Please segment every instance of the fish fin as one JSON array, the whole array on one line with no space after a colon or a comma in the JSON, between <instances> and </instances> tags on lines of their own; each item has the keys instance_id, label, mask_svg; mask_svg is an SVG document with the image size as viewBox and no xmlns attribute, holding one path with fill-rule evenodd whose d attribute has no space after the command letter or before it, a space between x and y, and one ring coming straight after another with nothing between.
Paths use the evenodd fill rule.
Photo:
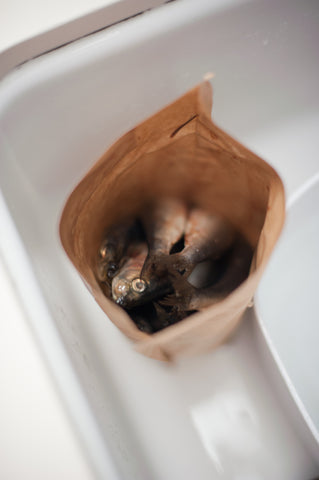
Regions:
<instances>
[{"instance_id":1,"label":"fish fin","mask_svg":"<svg viewBox=\"0 0 319 480\"><path fill-rule=\"evenodd\" d=\"M172 307L176 305L176 301L177 301L175 294L169 294L165 296L157 302L161 307Z\"/></svg>"},{"instance_id":2,"label":"fish fin","mask_svg":"<svg viewBox=\"0 0 319 480\"><path fill-rule=\"evenodd\" d=\"M162 315L160 314L166 313L166 311L163 305L162 306L160 299L159 301L153 302L154 307L156 311L157 315Z\"/></svg>"},{"instance_id":3,"label":"fish fin","mask_svg":"<svg viewBox=\"0 0 319 480\"><path fill-rule=\"evenodd\" d=\"M176 272L170 272L170 279L174 290L173 294L166 295L159 303L164 306L176 307L179 313L182 311L186 311L189 310L189 306L193 297L197 290L187 281L187 279Z\"/></svg>"}]
</instances>

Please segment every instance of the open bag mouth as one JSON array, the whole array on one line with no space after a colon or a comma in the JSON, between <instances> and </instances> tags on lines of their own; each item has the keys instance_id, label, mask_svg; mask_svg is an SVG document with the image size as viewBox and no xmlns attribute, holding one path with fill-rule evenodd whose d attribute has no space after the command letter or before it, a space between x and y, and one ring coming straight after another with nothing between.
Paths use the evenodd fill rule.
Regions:
<instances>
[{"instance_id":1,"label":"open bag mouth","mask_svg":"<svg viewBox=\"0 0 319 480\"><path fill-rule=\"evenodd\" d=\"M137 350L149 356L160 359L168 359L180 354L200 352L221 343L233 330L250 302L266 264L280 234L285 218L285 200L283 184L273 168L220 129L211 121L212 93L210 82L205 81L121 137L91 169L71 194L65 206L60 223L60 234L63 246L69 257L97 301L109 318L123 333L136 342ZM152 334L139 330L126 311L109 298L96 275L97 254L106 231L127 218L138 218L147 206L164 198L173 198L197 207L211 215L217 215L231 224L235 230L250 246L254 254L248 277L224 299L197 312L163 330ZM143 285L135 282L137 286L143 289Z\"/></svg>"}]
</instances>

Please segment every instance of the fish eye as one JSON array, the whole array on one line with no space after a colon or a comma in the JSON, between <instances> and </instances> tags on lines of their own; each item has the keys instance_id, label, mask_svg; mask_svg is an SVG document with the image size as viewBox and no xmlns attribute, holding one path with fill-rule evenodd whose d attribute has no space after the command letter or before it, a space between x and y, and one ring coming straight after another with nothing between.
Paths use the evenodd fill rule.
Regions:
<instances>
[{"instance_id":1,"label":"fish eye","mask_svg":"<svg viewBox=\"0 0 319 480\"><path fill-rule=\"evenodd\" d=\"M107 245L103 244L100 248L99 253L101 258L104 259L106 258L108 250Z\"/></svg>"},{"instance_id":2,"label":"fish eye","mask_svg":"<svg viewBox=\"0 0 319 480\"><path fill-rule=\"evenodd\" d=\"M108 258L112 259L116 253L116 249L114 245L107 242L107 240L103 242L99 249L99 255L102 259L106 260Z\"/></svg>"},{"instance_id":3,"label":"fish eye","mask_svg":"<svg viewBox=\"0 0 319 480\"><path fill-rule=\"evenodd\" d=\"M118 268L116 264L115 263L111 263L108 265L108 269L107 274L108 278L113 278Z\"/></svg>"},{"instance_id":4,"label":"fish eye","mask_svg":"<svg viewBox=\"0 0 319 480\"><path fill-rule=\"evenodd\" d=\"M132 290L137 293L141 293L145 291L146 287L146 285L145 281L139 278L134 278L136 279L132 280Z\"/></svg>"}]
</instances>

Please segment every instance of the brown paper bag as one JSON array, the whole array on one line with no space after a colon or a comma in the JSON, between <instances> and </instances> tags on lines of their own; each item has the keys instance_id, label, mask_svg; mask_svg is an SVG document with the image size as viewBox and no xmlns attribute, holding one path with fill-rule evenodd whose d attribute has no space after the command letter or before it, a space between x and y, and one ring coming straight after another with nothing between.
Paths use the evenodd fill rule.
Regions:
<instances>
[{"instance_id":1,"label":"brown paper bag","mask_svg":"<svg viewBox=\"0 0 319 480\"><path fill-rule=\"evenodd\" d=\"M210 82L205 81L121 137L97 162L71 194L64 209L60 225L60 233L63 247L96 300L112 322L128 337L134 341L139 352L156 359L167 360L181 354L189 354L204 351L221 343L235 328L252 298L263 271L281 231L285 215L285 202L283 185L277 173L264 161L217 127L211 120L212 94ZM127 216L136 216L149 201L160 196L177 196L193 203L208 211L219 214L229 220L254 248L255 253L249 276L242 284L222 301L156 333L148 334L140 331L125 311L104 295L95 276L98 249L106 229Z\"/></svg>"}]
</instances>

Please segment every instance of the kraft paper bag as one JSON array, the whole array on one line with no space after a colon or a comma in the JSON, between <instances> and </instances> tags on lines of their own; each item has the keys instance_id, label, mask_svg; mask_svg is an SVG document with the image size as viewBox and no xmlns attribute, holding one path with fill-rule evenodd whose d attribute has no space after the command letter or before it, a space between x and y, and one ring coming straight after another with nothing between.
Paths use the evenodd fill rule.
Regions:
<instances>
[{"instance_id":1,"label":"kraft paper bag","mask_svg":"<svg viewBox=\"0 0 319 480\"><path fill-rule=\"evenodd\" d=\"M149 118L124 135L105 152L70 195L63 212L60 225L60 233L62 244L67 254L97 302L111 321L128 337L134 341L136 349L147 356L162 360L170 360L177 356L206 351L223 342L234 330L251 301L259 281L282 229L285 215L285 199L282 181L272 167L222 130L211 121L212 91L210 82L204 81L171 104ZM158 332L151 334L140 331L125 310L104 295L96 275L97 253L104 235L108 228L125 218L137 216L149 202L164 197L177 197L227 219L254 249L254 255L248 278L223 300Z\"/></svg>"}]
</instances>

